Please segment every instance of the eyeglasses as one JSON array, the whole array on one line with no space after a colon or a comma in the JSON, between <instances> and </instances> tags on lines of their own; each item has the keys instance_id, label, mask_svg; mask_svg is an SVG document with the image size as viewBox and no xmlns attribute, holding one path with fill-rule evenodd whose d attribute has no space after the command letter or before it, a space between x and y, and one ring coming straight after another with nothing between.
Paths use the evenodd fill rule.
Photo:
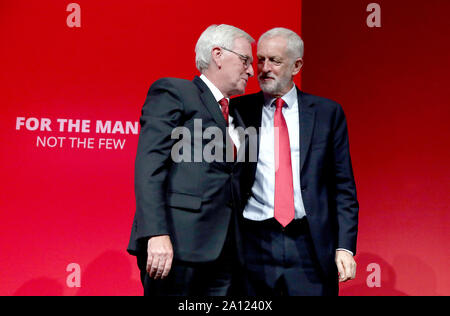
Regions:
<instances>
[{"instance_id":1,"label":"eyeglasses","mask_svg":"<svg viewBox=\"0 0 450 316\"><path fill-rule=\"evenodd\" d=\"M232 50L228 49L224 47L220 47L223 49L227 51L235 54L241 59L243 63L245 68L248 68L253 62L253 60L248 56L240 54Z\"/></svg>"}]
</instances>

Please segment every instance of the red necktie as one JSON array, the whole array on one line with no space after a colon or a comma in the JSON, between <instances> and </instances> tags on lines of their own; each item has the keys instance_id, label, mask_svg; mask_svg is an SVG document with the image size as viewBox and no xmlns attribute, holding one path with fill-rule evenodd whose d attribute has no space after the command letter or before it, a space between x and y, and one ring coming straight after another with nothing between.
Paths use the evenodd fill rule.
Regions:
<instances>
[{"instance_id":1,"label":"red necktie","mask_svg":"<svg viewBox=\"0 0 450 316\"><path fill-rule=\"evenodd\" d=\"M226 122L227 128L229 125L229 102L226 98L222 98L219 102L219 103L221 106L222 113ZM234 160L236 160L237 153L237 149L232 140L230 136L231 145L232 144L233 146L233 150Z\"/></svg>"},{"instance_id":2,"label":"red necktie","mask_svg":"<svg viewBox=\"0 0 450 316\"><path fill-rule=\"evenodd\" d=\"M294 218L295 210L294 203L293 178L291 160L291 154L288 130L287 125L282 112L282 109L285 103L281 98L276 98L276 108L274 117L275 139L275 188L274 211L274 218L285 228ZM277 129L278 131L278 138L277 135Z\"/></svg>"}]
</instances>

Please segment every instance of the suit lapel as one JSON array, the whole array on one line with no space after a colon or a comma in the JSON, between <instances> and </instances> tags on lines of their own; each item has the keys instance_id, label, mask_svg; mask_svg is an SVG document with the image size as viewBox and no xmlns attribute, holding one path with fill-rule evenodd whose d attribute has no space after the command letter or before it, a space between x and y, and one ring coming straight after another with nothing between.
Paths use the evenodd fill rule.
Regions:
<instances>
[{"instance_id":1,"label":"suit lapel","mask_svg":"<svg viewBox=\"0 0 450 316\"><path fill-rule=\"evenodd\" d=\"M234 128L241 128L245 130L245 125L241 116L237 111L235 111L233 107L230 107L230 114L233 118L233 122ZM242 159L241 155L242 155L247 153L248 145L248 137L249 136L245 135L243 141L241 138L240 141L241 141L238 153L237 154L237 158L235 162L235 166L237 166L239 161L243 160Z\"/></svg>"},{"instance_id":2,"label":"suit lapel","mask_svg":"<svg viewBox=\"0 0 450 316\"><path fill-rule=\"evenodd\" d=\"M230 106L230 113L235 121L235 126L243 128L246 132L250 133L251 137L246 133L238 153L238 161L254 162L250 164L253 174L256 169L256 163L258 159L260 139L260 130L262 119L262 110L264 102L264 97L262 92L260 92L255 94L231 99ZM251 133L253 128L256 132L256 135ZM244 164L236 163L236 167ZM245 157L241 156L245 153Z\"/></svg>"},{"instance_id":3,"label":"suit lapel","mask_svg":"<svg viewBox=\"0 0 450 316\"><path fill-rule=\"evenodd\" d=\"M259 152L260 134L260 129L262 118L262 109L264 102L263 93L259 93L254 96L253 101L246 105L249 109L243 109L247 112L242 114L234 109L233 102L231 102L230 112L233 117L235 127L240 127L244 129L248 129L253 128L256 130L256 157L251 156L249 152L253 152L254 148L249 147L252 145L249 134L245 133L245 137L241 145L238 155L238 161L243 159L247 162L249 162L251 157L256 163ZM245 157L240 156L245 152ZM251 132L250 129L246 131ZM245 119L241 116L244 115ZM240 149L245 149L245 151Z\"/></svg>"},{"instance_id":4,"label":"suit lapel","mask_svg":"<svg viewBox=\"0 0 450 316\"><path fill-rule=\"evenodd\" d=\"M252 120L252 124L249 126L254 126L257 130L257 158L259 158L260 140L261 135L260 134L262 122L262 113L265 101L264 100L264 95L262 91L258 92L255 97L255 101L254 108L254 114L250 116Z\"/></svg>"},{"instance_id":5,"label":"suit lapel","mask_svg":"<svg viewBox=\"0 0 450 316\"><path fill-rule=\"evenodd\" d=\"M303 93L297 88L298 99L299 113L300 137L300 174L304 166L304 164L309 153L315 121L315 111L311 108L312 104L307 103L303 97Z\"/></svg>"},{"instance_id":6,"label":"suit lapel","mask_svg":"<svg viewBox=\"0 0 450 316\"><path fill-rule=\"evenodd\" d=\"M222 135L226 135L226 122L221 111L218 103L215 99L212 93L205 83L198 77L196 76L192 82L197 85L201 92L200 97L204 105L207 109L211 115L214 120L221 129L224 134Z\"/></svg>"}]
</instances>

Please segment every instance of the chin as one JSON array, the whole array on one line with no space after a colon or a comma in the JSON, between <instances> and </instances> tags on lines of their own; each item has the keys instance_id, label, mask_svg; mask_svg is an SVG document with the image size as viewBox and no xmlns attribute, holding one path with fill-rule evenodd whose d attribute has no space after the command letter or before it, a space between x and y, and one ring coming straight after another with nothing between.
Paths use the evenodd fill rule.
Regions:
<instances>
[{"instance_id":1,"label":"chin","mask_svg":"<svg viewBox=\"0 0 450 316\"><path fill-rule=\"evenodd\" d=\"M276 91L276 87L274 85L266 84L261 84L260 82L260 87L263 92L269 94L274 94Z\"/></svg>"}]
</instances>

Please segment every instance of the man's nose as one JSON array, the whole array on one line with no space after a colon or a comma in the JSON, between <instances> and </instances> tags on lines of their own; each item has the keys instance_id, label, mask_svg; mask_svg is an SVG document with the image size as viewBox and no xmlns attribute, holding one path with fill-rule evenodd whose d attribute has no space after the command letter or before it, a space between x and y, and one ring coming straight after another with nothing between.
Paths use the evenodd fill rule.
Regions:
<instances>
[{"instance_id":1,"label":"man's nose","mask_svg":"<svg viewBox=\"0 0 450 316\"><path fill-rule=\"evenodd\" d=\"M262 69L261 69L263 73L266 73L270 71L270 62L269 64L268 60L265 60L262 66Z\"/></svg>"}]
</instances>

